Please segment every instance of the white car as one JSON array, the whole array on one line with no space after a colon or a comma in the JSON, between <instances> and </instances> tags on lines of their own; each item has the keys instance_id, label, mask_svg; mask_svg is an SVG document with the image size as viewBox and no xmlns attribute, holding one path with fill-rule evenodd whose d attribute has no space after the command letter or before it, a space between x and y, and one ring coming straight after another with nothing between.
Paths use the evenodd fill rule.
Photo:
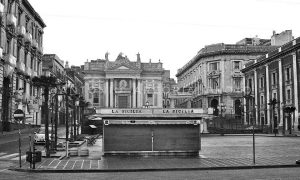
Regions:
<instances>
[{"instance_id":1,"label":"white car","mask_svg":"<svg viewBox=\"0 0 300 180\"><path fill-rule=\"evenodd\" d=\"M37 144L45 144L45 138L46 140L45 135L45 127L42 127L38 129L39 130L35 132L34 135L34 143ZM51 127L48 128L49 136L49 142L51 139Z\"/></svg>"}]
</instances>

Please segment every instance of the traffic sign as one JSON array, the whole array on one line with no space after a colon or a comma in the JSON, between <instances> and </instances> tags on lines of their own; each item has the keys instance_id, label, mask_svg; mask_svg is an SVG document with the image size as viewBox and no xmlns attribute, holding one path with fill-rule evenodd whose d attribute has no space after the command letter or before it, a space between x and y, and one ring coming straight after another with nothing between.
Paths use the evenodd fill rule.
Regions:
<instances>
[{"instance_id":1,"label":"traffic sign","mask_svg":"<svg viewBox=\"0 0 300 180\"><path fill-rule=\"evenodd\" d=\"M14 119L16 120L20 120L24 119L25 116L23 111L21 109L17 109L14 113Z\"/></svg>"}]
</instances>

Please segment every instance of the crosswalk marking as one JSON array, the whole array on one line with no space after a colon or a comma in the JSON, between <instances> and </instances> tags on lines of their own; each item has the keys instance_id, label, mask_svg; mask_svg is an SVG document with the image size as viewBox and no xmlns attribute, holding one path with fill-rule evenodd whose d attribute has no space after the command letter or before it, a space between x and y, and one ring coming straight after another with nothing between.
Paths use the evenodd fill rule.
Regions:
<instances>
[{"instance_id":1,"label":"crosswalk marking","mask_svg":"<svg viewBox=\"0 0 300 180\"><path fill-rule=\"evenodd\" d=\"M8 153L0 153L0 156L6 155Z\"/></svg>"},{"instance_id":2,"label":"crosswalk marking","mask_svg":"<svg viewBox=\"0 0 300 180\"><path fill-rule=\"evenodd\" d=\"M18 153L12 153L14 154L10 154L3 156L1 156L0 159L7 159L18 156L20 154Z\"/></svg>"},{"instance_id":3,"label":"crosswalk marking","mask_svg":"<svg viewBox=\"0 0 300 180\"><path fill-rule=\"evenodd\" d=\"M21 160L22 160L26 159L26 155L22 155L24 156L21 156ZM11 160L19 160L19 157L14 157L16 158L12 158Z\"/></svg>"}]
</instances>

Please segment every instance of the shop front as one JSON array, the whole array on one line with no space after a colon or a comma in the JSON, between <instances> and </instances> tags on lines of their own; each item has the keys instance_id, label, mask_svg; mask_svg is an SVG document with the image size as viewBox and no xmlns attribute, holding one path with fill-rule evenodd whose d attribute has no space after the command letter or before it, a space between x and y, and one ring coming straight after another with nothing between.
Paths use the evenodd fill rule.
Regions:
<instances>
[{"instance_id":1,"label":"shop front","mask_svg":"<svg viewBox=\"0 0 300 180\"><path fill-rule=\"evenodd\" d=\"M203 119L209 115L203 114L202 109L99 109L96 114L97 118L101 117L103 124L103 151L105 155L114 154L129 154L152 155L198 155L201 148L201 133L205 131L206 123Z\"/></svg>"}]
</instances>

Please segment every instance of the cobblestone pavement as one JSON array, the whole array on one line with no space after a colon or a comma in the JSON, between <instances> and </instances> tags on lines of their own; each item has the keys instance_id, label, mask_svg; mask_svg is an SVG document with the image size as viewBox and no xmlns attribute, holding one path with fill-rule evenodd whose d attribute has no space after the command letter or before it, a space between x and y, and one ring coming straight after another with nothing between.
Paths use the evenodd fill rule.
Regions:
<instances>
[{"instance_id":1,"label":"cobblestone pavement","mask_svg":"<svg viewBox=\"0 0 300 180\"><path fill-rule=\"evenodd\" d=\"M160 156L134 157L102 156L102 139L98 139L95 145L88 147L90 151L90 155L87 157L81 157L79 156L61 160L52 158L53 159L45 159L44 157L42 162L36 164L36 170L69 170L73 171L80 170L103 170L101 171L127 170L172 169L194 169L227 168L242 167L279 166L295 166L295 161L300 159L300 137L273 137L261 135L257 135L255 138L255 164L253 164L253 141L252 136L228 136L207 135L202 137L202 147L199 157L172 157ZM29 169L29 164L25 162L23 169Z\"/></svg>"}]
</instances>

